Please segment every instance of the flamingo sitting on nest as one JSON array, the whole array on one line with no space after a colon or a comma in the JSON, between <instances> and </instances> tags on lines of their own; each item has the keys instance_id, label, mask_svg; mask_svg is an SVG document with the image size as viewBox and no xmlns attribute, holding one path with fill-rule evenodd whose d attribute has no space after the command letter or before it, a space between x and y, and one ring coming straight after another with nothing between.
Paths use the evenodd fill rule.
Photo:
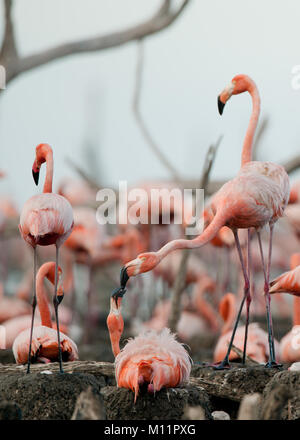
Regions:
<instances>
[{"instance_id":1,"label":"flamingo sitting on nest","mask_svg":"<svg viewBox=\"0 0 300 440\"><path fill-rule=\"evenodd\" d=\"M220 362L224 357L227 351L227 346L230 340L236 312L236 296L232 293L227 293L222 299L219 307L220 313L224 321L224 325L221 334L214 351L214 362ZM260 363L266 362L269 356L268 335L264 330L259 327L258 323L250 323L248 330L248 347L247 354L254 360ZM243 351L245 329L244 326L236 328L237 329L233 343L239 350ZM240 356L232 350L229 355L229 360L237 360ZM278 343L275 339L275 343L278 347Z\"/></svg>"},{"instance_id":2,"label":"flamingo sitting on nest","mask_svg":"<svg viewBox=\"0 0 300 440\"><path fill-rule=\"evenodd\" d=\"M115 358L115 372L118 387L130 388L135 394L134 402L135 403L141 386L147 386L147 391L152 394L164 387L178 387L189 379L191 368L191 363L189 355L182 345L175 339L175 335L171 334L169 329L165 328L161 332L151 331L146 332L128 341L124 348L120 350L119 342L124 328L124 324L121 312L121 296L116 299L112 296L111 303L110 312L107 319L107 324L109 331L112 348Z\"/></svg>"},{"instance_id":3,"label":"flamingo sitting on nest","mask_svg":"<svg viewBox=\"0 0 300 440\"><path fill-rule=\"evenodd\" d=\"M53 262L49 262L42 265L37 274L36 281L37 302L41 318L41 325L33 327L32 340L31 339L31 328L22 331L16 338L12 347L16 363L20 364L24 364L28 362L28 350L31 343L30 359L29 362L34 361L47 363L60 360L59 351L61 350L63 360L68 361L74 361L78 359L78 352L76 344L67 336L60 331L60 350L59 349L57 337L57 330L52 328L51 316L47 296L43 284L44 278L47 277L52 284L55 284L55 280L56 264ZM58 271L57 292L58 296L62 296L63 292L61 280L61 269L59 266Z\"/></svg>"},{"instance_id":4,"label":"flamingo sitting on nest","mask_svg":"<svg viewBox=\"0 0 300 440\"><path fill-rule=\"evenodd\" d=\"M300 361L300 254L294 254L291 258L291 270L281 275L269 284L271 285L270 292L271 294L278 293L289 293L294 295L293 328L280 340L280 351L282 362L295 362Z\"/></svg>"}]
</instances>

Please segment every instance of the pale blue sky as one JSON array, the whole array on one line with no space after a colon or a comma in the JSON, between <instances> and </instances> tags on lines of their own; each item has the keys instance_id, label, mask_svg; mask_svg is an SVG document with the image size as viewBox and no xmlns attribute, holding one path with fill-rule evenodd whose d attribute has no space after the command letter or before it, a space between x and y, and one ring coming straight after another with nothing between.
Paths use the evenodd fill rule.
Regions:
<instances>
[{"instance_id":1,"label":"pale blue sky","mask_svg":"<svg viewBox=\"0 0 300 440\"><path fill-rule=\"evenodd\" d=\"M217 95L236 73L247 73L256 81L261 95L262 115L268 114L271 121L260 152L263 160L279 161L290 157L300 150L300 90L296 91L291 88L291 68L300 63L300 3L294 0L280 1L193 0L176 23L165 31L149 38L145 44L145 64L142 112L149 128L164 152L185 178L199 178L206 149L222 132L224 136L211 177L231 178L239 169L241 148L251 109L249 95L233 97L226 107L222 119L217 112ZM119 180L127 180L130 184L142 179L168 178L168 174L147 146L135 122L131 109L136 59L136 43L131 43L119 48L97 53L73 56L57 61L25 74L10 84L0 101L0 121L1 169L7 170L8 178L1 182L1 192L11 193L21 206L28 197L41 190L41 185L36 190L31 174L35 146L41 142L49 142L54 149L55 165L55 188L63 176L73 174L63 160L67 155L81 163L84 156L81 151L84 140L88 139L98 147L103 176L98 177L115 187ZM29 54L62 42L108 32L139 22L156 9L160 2L155 0L15 0L14 16L19 47L22 54Z\"/></svg>"}]
</instances>

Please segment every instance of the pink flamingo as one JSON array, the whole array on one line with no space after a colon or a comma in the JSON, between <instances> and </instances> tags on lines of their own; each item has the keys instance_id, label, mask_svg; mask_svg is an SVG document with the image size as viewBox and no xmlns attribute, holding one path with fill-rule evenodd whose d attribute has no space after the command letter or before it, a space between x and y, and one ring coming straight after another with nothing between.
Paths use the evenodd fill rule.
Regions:
<instances>
[{"instance_id":1,"label":"pink flamingo","mask_svg":"<svg viewBox=\"0 0 300 440\"><path fill-rule=\"evenodd\" d=\"M213 293L216 287L215 282L208 276L200 277L194 288L192 302L192 308L185 297L186 305L181 313L177 328L177 333L181 340L188 341L200 333L207 332L217 332L219 328L219 324L217 314L209 303L205 300L204 295L205 292ZM142 329L148 329L161 330L168 325L167 324L171 309L171 300L166 300L158 303L155 308L152 318L150 320L143 324Z\"/></svg>"},{"instance_id":2,"label":"pink flamingo","mask_svg":"<svg viewBox=\"0 0 300 440\"><path fill-rule=\"evenodd\" d=\"M36 284L37 302L41 318L41 325L34 326L32 333L30 327L20 332L13 343L13 351L17 364L24 364L31 360L35 360L46 363L56 361L60 358L60 351L62 354L62 359L69 361L73 361L78 359L78 352L76 344L70 338L60 331L60 340L57 339L57 330L53 329L47 296L43 284L45 278L47 277L52 284L55 284L56 278L56 268L57 270L57 296L63 297L63 289L61 279L61 268L56 266L55 262L49 262L42 265L37 273ZM30 346L30 360L28 360L29 348ZM27 323L30 326L30 322Z\"/></svg>"},{"instance_id":3,"label":"pink flamingo","mask_svg":"<svg viewBox=\"0 0 300 440\"><path fill-rule=\"evenodd\" d=\"M280 353L282 361L287 362L295 362L300 361L300 254L294 254L291 258L291 270L281 275L269 284L271 285L270 292L272 294L282 292L289 293L294 295L293 320L293 328L280 340Z\"/></svg>"},{"instance_id":4,"label":"pink flamingo","mask_svg":"<svg viewBox=\"0 0 300 440\"><path fill-rule=\"evenodd\" d=\"M38 184L40 168L45 161L47 166L43 193L32 197L26 202L21 213L19 229L24 240L31 245L34 251L34 280L36 276L36 245L45 246L54 244L56 247L56 264L55 279L54 300L53 298L56 319L59 354L60 372L63 372L62 365L62 357L60 339L58 315L58 306L63 297L57 297L57 287L58 265L59 248L71 233L73 226L73 215L72 208L69 202L62 196L52 193L53 169L53 155L52 148L47 144L39 144L36 148L36 157L33 165L32 172L35 183ZM32 317L31 334L29 346L28 363L27 373L30 373L30 360L32 333L34 324L34 314L36 306L36 291L34 282L34 288L32 306Z\"/></svg>"},{"instance_id":5,"label":"pink flamingo","mask_svg":"<svg viewBox=\"0 0 300 440\"><path fill-rule=\"evenodd\" d=\"M178 387L189 379L191 368L191 362L188 353L180 343L176 341L175 335L171 334L169 329L165 329L161 332L150 331L140 335L135 338L128 341L124 348L120 350L119 342L124 328L124 324L121 312L121 300L120 296L117 300L111 297L111 306L107 321L113 353L115 357L115 373L118 387L130 388L135 394L135 403L141 386L147 386L147 391L152 394L164 387Z\"/></svg>"},{"instance_id":6,"label":"pink flamingo","mask_svg":"<svg viewBox=\"0 0 300 440\"><path fill-rule=\"evenodd\" d=\"M28 303L18 298L12 298L4 296L2 283L0 285L0 323L4 322L7 320L18 316L30 314L31 309Z\"/></svg>"},{"instance_id":7,"label":"pink flamingo","mask_svg":"<svg viewBox=\"0 0 300 440\"><path fill-rule=\"evenodd\" d=\"M236 312L236 299L235 295L231 293L227 293L220 302L219 311L224 321L224 325L222 329L221 336L216 345L214 352L214 362L221 362L227 351L227 346L230 340ZM248 330L248 348L247 352L250 357L258 362L262 363L267 361L269 354L268 339L268 335L264 330L259 327L258 323L250 323ZM238 349L243 350L245 327L238 327L235 335L234 342L235 345ZM238 354L231 350L229 356L229 360L235 360L239 358ZM278 347L278 343L275 339L275 343Z\"/></svg>"},{"instance_id":8,"label":"pink flamingo","mask_svg":"<svg viewBox=\"0 0 300 440\"><path fill-rule=\"evenodd\" d=\"M189 249L198 248L211 241L223 225L230 227L233 232L244 276L244 296L239 310L226 356L217 368L229 368L229 356L233 339L235 334L245 300L247 300L244 355L243 362L245 362L250 303L251 301L249 273L244 262L238 235L238 228L245 229L255 228L258 237L265 282L264 287L267 315L270 352L270 357L266 367L276 367L273 330L270 307L269 281L272 247L272 241L274 224L283 214L289 198L289 178L283 167L270 162L251 161L253 140L258 120L260 109L260 100L258 90L253 80L245 75L237 75L218 97L219 112L222 114L225 104L232 95L238 94L248 91L252 97L253 107L251 118L245 138L242 153L242 158L240 171L236 177L222 186L212 199L211 205L214 216L208 227L196 238L192 240L180 239L171 241L156 252L150 252L139 255L136 259L127 263L121 271L121 291L116 291L115 296L122 294L129 277L151 270L167 255L176 249ZM270 230L269 250L267 266L265 264L261 242L260 229L268 223ZM250 251L248 233L248 268Z\"/></svg>"}]
</instances>

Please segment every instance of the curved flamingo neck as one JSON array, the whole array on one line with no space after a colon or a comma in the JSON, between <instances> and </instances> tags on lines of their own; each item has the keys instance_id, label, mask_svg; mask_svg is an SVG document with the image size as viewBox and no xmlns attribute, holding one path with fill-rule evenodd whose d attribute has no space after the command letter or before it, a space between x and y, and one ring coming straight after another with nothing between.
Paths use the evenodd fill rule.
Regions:
<instances>
[{"instance_id":1,"label":"curved flamingo neck","mask_svg":"<svg viewBox=\"0 0 300 440\"><path fill-rule=\"evenodd\" d=\"M208 323L213 330L218 330L218 322L217 315L210 303L206 301L204 297L204 293L207 288L207 279L200 279L195 287L194 295L195 306L199 314L204 317L204 318Z\"/></svg>"},{"instance_id":2,"label":"curved flamingo neck","mask_svg":"<svg viewBox=\"0 0 300 440\"><path fill-rule=\"evenodd\" d=\"M39 270L37 274L36 280L37 302L39 309L41 317L41 321L42 325L47 327L52 328L51 316L47 296L44 285L44 280L48 273L49 269L49 266L46 262Z\"/></svg>"},{"instance_id":3,"label":"curved flamingo neck","mask_svg":"<svg viewBox=\"0 0 300 440\"><path fill-rule=\"evenodd\" d=\"M209 225L199 236L192 240L186 239L180 239L174 240L168 243L155 253L158 259L158 263L170 253L175 250L180 249L188 249L199 248L207 243L212 239L213 239L221 227L225 225L227 218L227 213L225 207L222 206L217 212L215 216Z\"/></svg>"},{"instance_id":4,"label":"curved flamingo neck","mask_svg":"<svg viewBox=\"0 0 300 440\"><path fill-rule=\"evenodd\" d=\"M234 294L230 293L227 293L223 298L220 304L220 313L224 321L224 324L222 328L221 333L224 334L231 330L232 330L234 324L236 312L236 300Z\"/></svg>"},{"instance_id":5,"label":"curved flamingo neck","mask_svg":"<svg viewBox=\"0 0 300 440\"><path fill-rule=\"evenodd\" d=\"M45 157L46 163L46 175L43 189L43 193L52 193L53 172L53 155L52 151L48 151Z\"/></svg>"},{"instance_id":6,"label":"curved flamingo neck","mask_svg":"<svg viewBox=\"0 0 300 440\"><path fill-rule=\"evenodd\" d=\"M120 345L119 345L121 337L124 327L124 323L121 312L121 305L122 299L118 297L117 305L114 298L111 298L111 303L110 312L107 318L107 325L111 342L112 350L115 357L120 353Z\"/></svg>"},{"instance_id":7,"label":"curved flamingo neck","mask_svg":"<svg viewBox=\"0 0 300 440\"><path fill-rule=\"evenodd\" d=\"M260 99L258 90L256 85L250 78L247 80L248 86L247 90L250 94L252 99L252 112L244 141L242 152L241 165L242 166L251 161L252 161L252 152L254 135L256 130L257 125L260 112Z\"/></svg>"},{"instance_id":8,"label":"curved flamingo neck","mask_svg":"<svg viewBox=\"0 0 300 440\"><path fill-rule=\"evenodd\" d=\"M294 296L293 313L293 325L300 325L300 297L296 296ZM293 254L291 258L290 267L291 265L291 270L294 270L300 263L300 254Z\"/></svg>"}]
</instances>

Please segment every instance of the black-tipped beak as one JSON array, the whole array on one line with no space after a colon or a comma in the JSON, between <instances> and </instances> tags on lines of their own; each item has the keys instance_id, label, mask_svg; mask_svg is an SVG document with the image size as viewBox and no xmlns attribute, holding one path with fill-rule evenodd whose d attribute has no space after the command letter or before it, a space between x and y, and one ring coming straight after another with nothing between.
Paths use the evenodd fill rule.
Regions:
<instances>
[{"instance_id":1,"label":"black-tipped beak","mask_svg":"<svg viewBox=\"0 0 300 440\"><path fill-rule=\"evenodd\" d=\"M225 105L221 100L219 95L218 98L218 106L219 114L222 115L224 107L225 107Z\"/></svg>"},{"instance_id":2,"label":"black-tipped beak","mask_svg":"<svg viewBox=\"0 0 300 440\"><path fill-rule=\"evenodd\" d=\"M126 289L122 287L118 288L117 288L113 290L112 295L111 293L112 298L114 298L116 305L117 307L118 303L118 298L122 298L126 292Z\"/></svg>"},{"instance_id":3,"label":"black-tipped beak","mask_svg":"<svg viewBox=\"0 0 300 440\"><path fill-rule=\"evenodd\" d=\"M123 266L120 273L120 284L122 288L126 288L125 287L129 279L128 273L127 272L127 268L124 266Z\"/></svg>"},{"instance_id":4,"label":"black-tipped beak","mask_svg":"<svg viewBox=\"0 0 300 440\"><path fill-rule=\"evenodd\" d=\"M39 179L39 171L36 171L32 170L32 173L35 184L38 185Z\"/></svg>"}]
</instances>

